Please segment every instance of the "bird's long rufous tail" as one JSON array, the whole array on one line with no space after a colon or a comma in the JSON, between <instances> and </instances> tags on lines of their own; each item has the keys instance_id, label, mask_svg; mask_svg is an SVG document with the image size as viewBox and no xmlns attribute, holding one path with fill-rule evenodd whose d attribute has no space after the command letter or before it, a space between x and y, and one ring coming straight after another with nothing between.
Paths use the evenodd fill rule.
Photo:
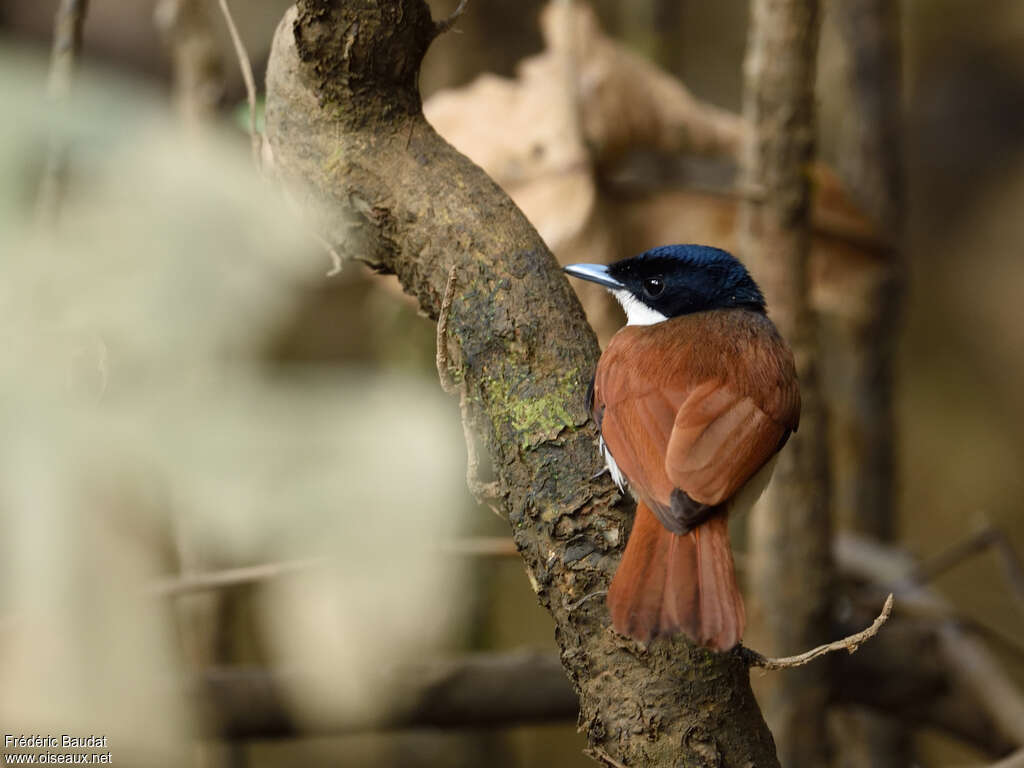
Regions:
<instances>
[{"instance_id":1,"label":"bird's long rufous tail","mask_svg":"<svg viewBox=\"0 0 1024 768\"><path fill-rule=\"evenodd\" d=\"M644 642L656 637L684 632L692 641L719 651L729 650L740 641L745 625L744 605L736 582L725 514L715 515L687 534L677 535L666 529L643 502L638 502L635 521L624 555L610 587L607 599L614 627L618 632Z\"/></svg>"}]
</instances>

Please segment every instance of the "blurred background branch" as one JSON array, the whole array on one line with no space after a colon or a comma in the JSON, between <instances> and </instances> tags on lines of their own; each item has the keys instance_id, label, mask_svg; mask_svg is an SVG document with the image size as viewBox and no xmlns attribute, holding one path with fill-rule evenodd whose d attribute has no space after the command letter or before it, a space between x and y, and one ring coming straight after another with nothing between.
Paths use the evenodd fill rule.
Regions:
<instances>
[{"instance_id":1,"label":"blurred background branch","mask_svg":"<svg viewBox=\"0 0 1024 768\"><path fill-rule=\"evenodd\" d=\"M205 122L215 118L225 93L224 62L220 46L214 33L208 0L159 0L155 6L154 21L170 54L172 70L172 85L175 104L187 130L195 132Z\"/></svg>"}]
</instances>

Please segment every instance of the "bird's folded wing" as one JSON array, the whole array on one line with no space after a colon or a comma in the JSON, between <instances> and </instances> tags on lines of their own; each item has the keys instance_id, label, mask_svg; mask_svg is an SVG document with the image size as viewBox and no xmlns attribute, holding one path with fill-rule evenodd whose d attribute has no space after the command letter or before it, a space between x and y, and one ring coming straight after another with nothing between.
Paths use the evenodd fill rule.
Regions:
<instances>
[{"instance_id":1,"label":"bird's folded wing","mask_svg":"<svg viewBox=\"0 0 1024 768\"><path fill-rule=\"evenodd\" d=\"M665 468L668 479L674 486L683 490L693 502L713 506L728 500L777 452L791 429L768 414L753 396L740 394L730 387L715 381L707 381L691 390L677 412L665 457Z\"/></svg>"},{"instance_id":2,"label":"bird's folded wing","mask_svg":"<svg viewBox=\"0 0 1024 768\"><path fill-rule=\"evenodd\" d=\"M677 346L675 354L681 358L654 367L650 350L644 348L645 339L630 329L620 333L628 343L611 344L606 353L611 364L599 366L594 407L605 443L636 495L644 500L669 530L690 528L686 516L702 505L714 506L726 501L771 458L797 425L800 407L799 392L791 355L776 334L756 334L757 343L738 346L720 342L710 333L702 335L707 344Z\"/></svg>"}]
</instances>

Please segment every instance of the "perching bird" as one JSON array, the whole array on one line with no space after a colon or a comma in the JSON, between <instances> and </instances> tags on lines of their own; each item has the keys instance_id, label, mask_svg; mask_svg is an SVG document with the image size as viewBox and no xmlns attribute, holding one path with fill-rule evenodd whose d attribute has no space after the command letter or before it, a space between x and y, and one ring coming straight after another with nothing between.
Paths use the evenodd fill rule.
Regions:
<instances>
[{"instance_id":1,"label":"perching bird","mask_svg":"<svg viewBox=\"0 0 1024 768\"><path fill-rule=\"evenodd\" d=\"M728 535L727 515L749 509L768 483L775 456L798 426L800 400L793 354L767 315L762 293L743 265L726 251L699 245L664 246L610 265L577 264L564 268L568 274L606 286L627 312L627 325L616 333L599 360L588 405L601 432L600 447L613 480L623 489L627 485L638 503L633 528L607 598L615 630L642 641L683 632L695 642L723 652L740 642L745 624L744 604L737 586Z\"/></svg>"}]
</instances>

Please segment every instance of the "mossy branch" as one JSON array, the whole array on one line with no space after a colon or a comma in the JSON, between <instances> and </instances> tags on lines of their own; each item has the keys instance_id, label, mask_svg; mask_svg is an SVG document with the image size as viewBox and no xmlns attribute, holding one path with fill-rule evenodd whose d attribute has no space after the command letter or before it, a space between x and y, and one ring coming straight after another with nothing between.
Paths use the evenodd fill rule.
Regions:
<instances>
[{"instance_id":1,"label":"mossy branch","mask_svg":"<svg viewBox=\"0 0 1024 768\"><path fill-rule=\"evenodd\" d=\"M596 476L600 466L595 429L584 406L584 394L600 351L575 296L535 229L488 176L439 137L422 116L416 84L419 62L438 30L423 0L301 0L279 24L268 69L266 127L277 170L302 205L318 212L324 237L342 254L395 274L427 315L437 319L445 302L446 360L458 362L454 373L502 491L501 501L537 597L552 615L564 665L581 698L581 726L592 748L628 765L777 766L773 742L750 691L747 667L738 654L714 654L677 639L641 647L612 633L604 601L579 599L606 589L626 539L631 515L608 478Z\"/></svg>"}]
</instances>

